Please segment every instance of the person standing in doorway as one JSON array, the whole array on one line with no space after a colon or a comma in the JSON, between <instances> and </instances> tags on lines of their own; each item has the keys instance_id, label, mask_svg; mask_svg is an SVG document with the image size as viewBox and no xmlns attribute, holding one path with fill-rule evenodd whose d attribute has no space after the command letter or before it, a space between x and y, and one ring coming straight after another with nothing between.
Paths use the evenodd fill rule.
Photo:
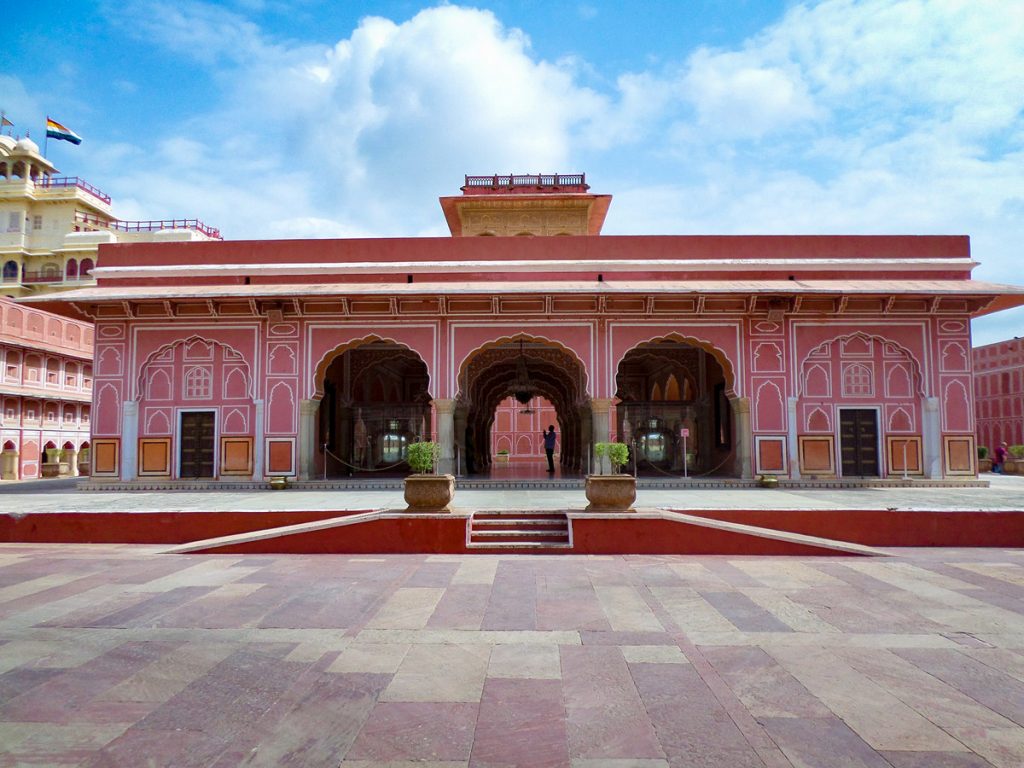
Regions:
<instances>
[{"instance_id":1,"label":"person standing in doorway","mask_svg":"<svg viewBox=\"0 0 1024 768\"><path fill-rule=\"evenodd\" d=\"M1007 443L1005 441L995 448L992 466L992 473L1004 474L1004 465L1008 455Z\"/></svg>"},{"instance_id":2,"label":"person standing in doorway","mask_svg":"<svg viewBox=\"0 0 1024 768\"><path fill-rule=\"evenodd\" d=\"M554 425L552 423L547 430L543 431L544 447L548 465L547 473L554 473L553 455L556 443L556 434Z\"/></svg>"}]
</instances>

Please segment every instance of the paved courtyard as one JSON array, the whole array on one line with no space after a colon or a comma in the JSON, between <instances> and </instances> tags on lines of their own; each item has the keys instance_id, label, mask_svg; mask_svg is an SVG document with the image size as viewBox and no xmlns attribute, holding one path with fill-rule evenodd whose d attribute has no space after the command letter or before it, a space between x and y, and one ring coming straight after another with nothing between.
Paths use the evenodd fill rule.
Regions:
<instances>
[{"instance_id":1,"label":"paved courtyard","mask_svg":"<svg viewBox=\"0 0 1024 768\"><path fill-rule=\"evenodd\" d=\"M0 766L431 766L571 766L609 768L672 766L892 766L896 768L968 768L1024 765L1024 552L1017 550L910 550L891 558L352 556L172 556L156 547L0 544Z\"/></svg>"}]
</instances>

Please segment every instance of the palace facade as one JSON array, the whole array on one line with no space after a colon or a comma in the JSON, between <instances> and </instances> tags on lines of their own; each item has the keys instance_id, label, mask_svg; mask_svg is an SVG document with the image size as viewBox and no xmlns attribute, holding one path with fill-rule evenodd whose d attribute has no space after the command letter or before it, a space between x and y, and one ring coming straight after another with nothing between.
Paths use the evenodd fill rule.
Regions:
<instances>
[{"instance_id":1,"label":"palace facade","mask_svg":"<svg viewBox=\"0 0 1024 768\"><path fill-rule=\"evenodd\" d=\"M611 196L592 194L582 175L467 177L461 194L440 199L452 237L332 240L115 244L101 246L96 286L31 300L96 322L92 475L110 480L316 478L401 469L408 443L431 437L441 443L443 470L486 472L497 458L493 427L500 403L546 399L557 414L560 462L566 472L589 470L596 441L627 441L639 474L812 478L956 477L976 475L970 318L1024 303L1024 288L973 281L969 239L954 236L601 236Z\"/></svg>"},{"instance_id":2,"label":"palace facade","mask_svg":"<svg viewBox=\"0 0 1024 768\"><path fill-rule=\"evenodd\" d=\"M1005 441L1010 445L1024 445L1024 340L1016 338L974 348L973 352L974 374L974 391L976 411L977 437L980 446L988 447L990 455L1000 443Z\"/></svg>"},{"instance_id":3,"label":"palace facade","mask_svg":"<svg viewBox=\"0 0 1024 768\"><path fill-rule=\"evenodd\" d=\"M97 262L99 246L106 243L161 241L187 242L220 239L220 232L195 219L176 219L149 221L131 221L118 219L113 215L111 197L80 177L59 176L52 163L40 154L38 146L28 137L17 140L10 136L0 134L0 295L16 297L96 285L92 272Z\"/></svg>"},{"instance_id":4,"label":"palace facade","mask_svg":"<svg viewBox=\"0 0 1024 768\"><path fill-rule=\"evenodd\" d=\"M89 324L18 305L9 299L0 297L0 480L36 479L47 474L79 475L80 460L84 471L88 465L92 387L93 327Z\"/></svg>"}]
</instances>

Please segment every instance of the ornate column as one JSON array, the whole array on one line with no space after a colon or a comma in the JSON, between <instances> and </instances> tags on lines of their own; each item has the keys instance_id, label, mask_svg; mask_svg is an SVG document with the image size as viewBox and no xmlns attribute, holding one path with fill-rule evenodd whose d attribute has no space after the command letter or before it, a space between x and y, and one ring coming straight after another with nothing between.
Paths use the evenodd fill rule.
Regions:
<instances>
[{"instance_id":1,"label":"ornate column","mask_svg":"<svg viewBox=\"0 0 1024 768\"><path fill-rule=\"evenodd\" d=\"M788 448L790 477L794 479L800 479L799 453L798 436L797 407L797 398L791 397L787 399L788 413Z\"/></svg>"},{"instance_id":2,"label":"ornate column","mask_svg":"<svg viewBox=\"0 0 1024 768\"><path fill-rule=\"evenodd\" d=\"M446 474L454 473L454 411L455 401L451 399L435 399L431 402L436 415L437 435L437 441L440 447L440 454L437 468L439 473Z\"/></svg>"},{"instance_id":3,"label":"ornate column","mask_svg":"<svg viewBox=\"0 0 1024 768\"><path fill-rule=\"evenodd\" d=\"M312 480L315 476L316 430L319 401L313 400L301 400L299 409L298 452L298 480Z\"/></svg>"},{"instance_id":4,"label":"ornate column","mask_svg":"<svg viewBox=\"0 0 1024 768\"><path fill-rule=\"evenodd\" d=\"M730 406L732 411L735 445L735 458L734 473L742 479L748 479L753 476L751 459L752 455L752 439L750 410L751 406L749 398L743 397L730 398Z\"/></svg>"},{"instance_id":5,"label":"ornate column","mask_svg":"<svg viewBox=\"0 0 1024 768\"><path fill-rule=\"evenodd\" d=\"M128 481L136 479L138 462L137 452L138 448L138 401L125 400L122 405L121 454L121 480Z\"/></svg>"},{"instance_id":6,"label":"ornate column","mask_svg":"<svg viewBox=\"0 0 1024 768\"><path fill-rule=\"evenodd\" d=\"M265 400L254 400L254 418L253 431L254 435L253 456L253 480L259 480L265 476L264 455L265 434L264 427Z\"/></svg>"},{"instance_id":7,"label":"ornate column","mask_svg":"<svg viewBox=\"0 0 1024 768\"><path fill-rule=\"evenodd\" d=\"M72 448L72 449L64 449L64 456L69 468L69 472L70 476L79 476L78 465L78 451Z\"/></svg>"},{"instance_id":8,"label":"ornate column","mask_svg":"<svg viewBox=\"0 0 1024 768\"><path fill-rule=\"evenodd\" d=\"M593 428L591 410L589 406L581 406L578 408L579 420L579 444L580 468L585 474L592 472L592 463L593 445L592 436Z\"/></svg>"},{"instance_id":9,"label":"ornate column","mask_svg":"<svg viewBox=\"0 0 1024 768\"><path fill-rule=\"evenodd\" d=\"M922 401L922 445L924 478L939 478L943 477L942 462L941 427L939 405L939 399L935 397L924 397Z\"/></svg>"},{"instance_id":10,"label":"ornate column","mask_svg":"<svg viewBox=\"0 0 1024 768\"><path fill-rule=\"evenodd\" d=\"M453 428L454 444L459 448L457 456L459 465L455 467L455 474L460 475L467 471L467 459L466 452L467 450L465 438L468 414L465 406L454 408L453 419Z\"/></svg>"},{"instance_id":11,"label":"ornate column","mask_svg":"<svg viewBox=\"0 0 1024 768\"><path fill-rule=\"evenodd\" d=\"M610 407L613 401L609 398L593 398L591 402L591 451L593 451L593 445L599 442L608 442L610 434ZM604 473L610 472L610 464L606 456L598 462L595 458L594 466L595 470Z\"/></svg>"}]
</instances>

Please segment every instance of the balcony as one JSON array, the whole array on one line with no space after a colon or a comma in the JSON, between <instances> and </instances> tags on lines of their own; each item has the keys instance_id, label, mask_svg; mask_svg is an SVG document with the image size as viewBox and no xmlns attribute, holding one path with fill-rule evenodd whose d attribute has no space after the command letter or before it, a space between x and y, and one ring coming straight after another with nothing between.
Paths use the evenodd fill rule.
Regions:
<instances>
[{"instance_id":1,"label":"balcony","mask_svg":"<svg viewBox=\"0 0 1024 768\"><path fill-rule=\"evenodd\" d=\"M94 282L95 278L89 273L76 276L68 276L59 271L45 270L26 270L20 280L13 278L4 278L3 283L16 283L29 284L50 283L48 284L61 283Z\"/></svg>"},{"instance_id":2,"label":"balcony","mask_svg":"<svg viewBox=\"0 0 1024 768\"><path fill-rule=\"evenodd\" d=\"M41 187L46 189L75 188L79 189L108 205L111 203L111 198L100 190L79 177L42 177L34 180L36 187Z\"/></svg>"},{"instance_id":3,"label":"balcony","mask_svg":"<svg viewBox=\"0 0 1024 768\"><path fill-rule=\"evenodd\" d=\"M476 176L465 176L465 184L461 189L464 195L496 194L581 193L587 192L589 188L585 181L585 174L529 174L519 175L512 174L508 175Z\"/></svg>"},{"instance_id":4,"label":"balcony","mask_svg":"<svg viewBox=\"0 0 1024 768\"><path fill-rule=\"evenodd\" d=\"M219 229L209 226L197 219L180 219L137 221L110 219L76 211L75 220L75 231L90 231L113 230L129 233L155 232L179 229L187 229L195 231L213 239L223 239Z\"/></svg>"}]
</instances>

